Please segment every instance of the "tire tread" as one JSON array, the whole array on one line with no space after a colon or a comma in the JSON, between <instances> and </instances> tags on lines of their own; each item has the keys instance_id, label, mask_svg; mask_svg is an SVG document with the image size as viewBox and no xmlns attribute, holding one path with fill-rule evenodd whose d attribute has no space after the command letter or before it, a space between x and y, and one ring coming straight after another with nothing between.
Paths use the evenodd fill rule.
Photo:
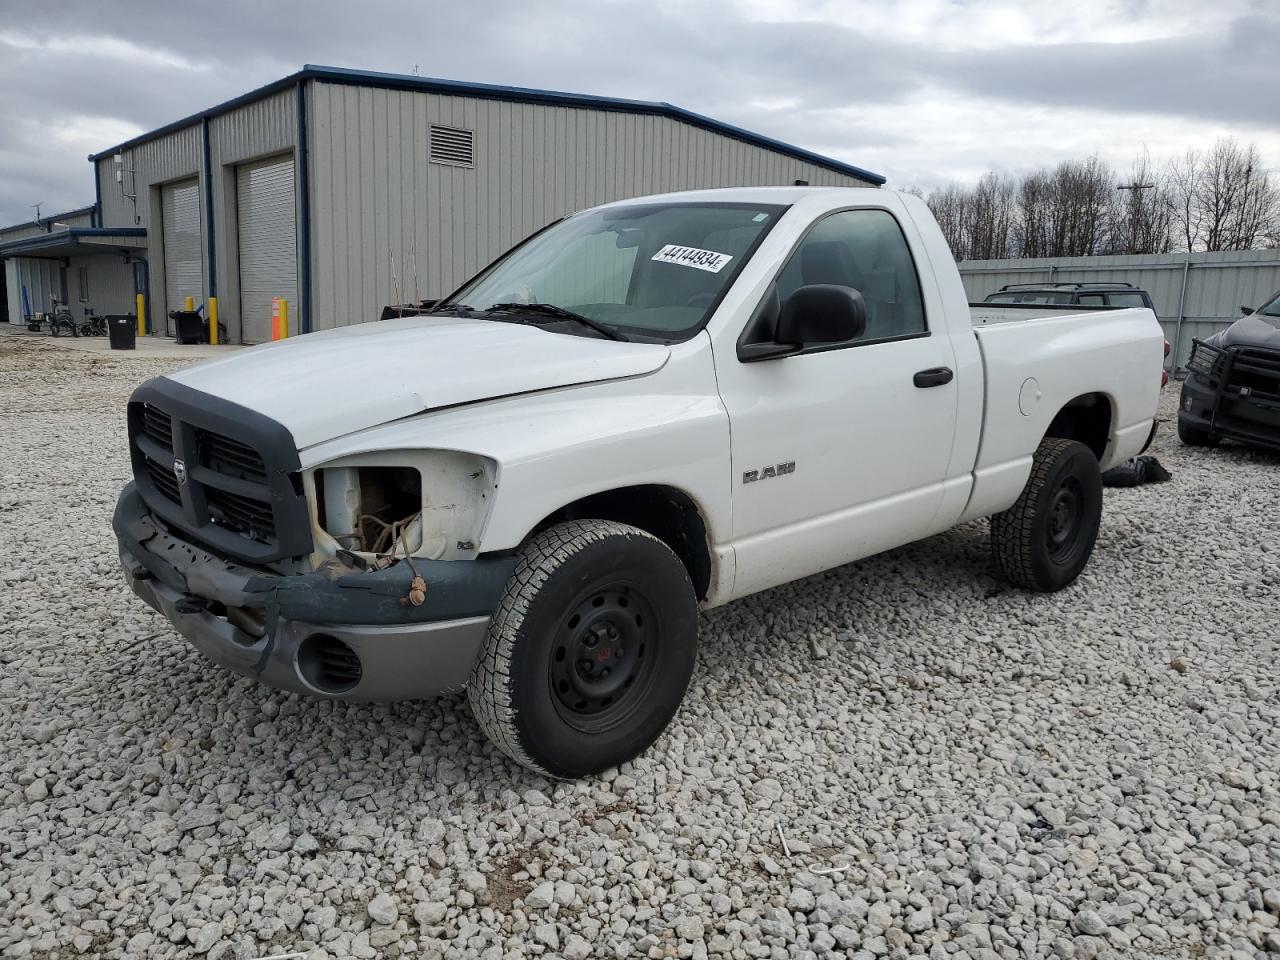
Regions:
<instances>
[{"instance_id":1,"label":"tire tread","mask_svg":"<svg viewBox=\"0 0 1280 960\"><path fill-rule=\"evenodd\" d=\"M1011 508L990 517L992 553L1000 572L1014 584L1025 589L1040 591L1044 589L1039 582L1033 566L1033 558L1036 512L1041 492L1058 460L1079 445L1077 441L1047 436L1040 443L1033 457L1032 471L1018 499Z\"/></svg>"},{"instance_id":2,"label":"tire tread","mask_svg":"<svg viewBox=\"0 0 1280 960\"><path fill-rule=\"evenodd\" d=\"M516 762L547 777L557 776L533 758L521 743L513 699L511 666L518 632L532 603L550 576L571 557L589 545L616 537L642 538L661 545L683 570L683 565L667 544L644 530L617 522L600 520L576 520L558 524L535 535L521 550L517 564L501 601L491 620L485 642L467 685L471 709L482 730L495 746Z\"/></svg>"}]
</instances>

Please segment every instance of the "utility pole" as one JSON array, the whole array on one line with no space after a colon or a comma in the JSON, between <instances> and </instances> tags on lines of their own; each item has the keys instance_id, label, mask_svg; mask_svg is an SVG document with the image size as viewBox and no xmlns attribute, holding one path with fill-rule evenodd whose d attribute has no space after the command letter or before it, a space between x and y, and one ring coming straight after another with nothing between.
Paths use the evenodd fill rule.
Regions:
<instances>
[{"instance_id":1,"label":"utility pole","mask_svg":"<svg viewBox=\"0 0 1280 960\"><path fill-rule=\"evenodd\" d=\"M1130 238L1129 253L1138 253L1137 246L1137 221L1140 190L1153 189L1155 185L1151 183L1144 183L1134 182L1127 184L1121 184L1117 186L1117 190L1129 192L1130 199L1129 203L1130 211Z\"/></svg>"}]
</instances>

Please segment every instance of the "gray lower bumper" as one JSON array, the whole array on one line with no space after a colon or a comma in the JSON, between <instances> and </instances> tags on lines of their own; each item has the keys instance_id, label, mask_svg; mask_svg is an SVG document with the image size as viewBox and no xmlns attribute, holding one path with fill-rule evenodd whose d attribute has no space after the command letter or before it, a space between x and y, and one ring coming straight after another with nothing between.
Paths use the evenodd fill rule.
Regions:
<instances>
[{"instance_id":1,"label":"gray lower bumper","mask_svg":"<svg viewBox=\"0 0 1280 960\"><path fill-rule=\"evenodd\" d=\"M489 617L481 616L440 622L374 626L317 624L279 618L272 632L256 638L224 617L189 603L182 593L150 576L136 559L124 552L120 557L128 584L140 598L166 617L197 650L227 669L284 690L340 699L379 701L422 699L463 688L486 635ZM345 643L360 660L360 677L354 686L343 690L321 689L308 680L300 667L299 652L306 640L315 635L331 636Z\"/></svg>"},{"instance_id":2,"label":"gray lower bumper","mask_svg":"<svg viewBox=\"0 0 1280 960\"><path fill-rule=\"evenodd\" d=\"M278 574L229 562L159 527L148 514L132 483L123 492L113 518L125 580L139 597L167 618L188 641L210 659L235 672L287 690L334 698L383 701L419 699L460 689L467 681L485 638L491 612L496 608L516 562L513 557L460 561L418 560L416 566L427 584L426 602L416 607L405 602L413 572L402 562L379 571Z\"/></svg>"}]
</instances>

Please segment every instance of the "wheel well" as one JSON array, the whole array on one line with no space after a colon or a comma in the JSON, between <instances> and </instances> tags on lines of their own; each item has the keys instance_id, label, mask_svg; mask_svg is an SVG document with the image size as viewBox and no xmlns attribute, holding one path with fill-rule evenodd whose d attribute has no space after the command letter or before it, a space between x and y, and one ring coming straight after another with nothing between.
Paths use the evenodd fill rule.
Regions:
<instances>
[{"instance_id":1,"label":"wheel well","mask_svg":"<svg viewBox=\"0 0 1280 960\"><path fill-rule=\"evenodd\" d=\"M1046 436L1075 440L1090 448L1099 460L1103 458L1110 438L1112 415L1112 406L1109 398L1103 393L1091 393L1077 397L1064 406L1053 419L1046 432Z\"/></svg>"},{"instance_id":2,"label":"wheel well","mask_svg":"<svg viewBox=\"0 0 1280 960\"><path fill-rule=\"evenodd\" d=\"M699 599L705 599L711 580L711 558L705 524L696 505L688 495L674 488L658 485L644 485L617 489L591 495L564 506L542 520L530 533L529 537L560 522L585 519L610 520L640 528L660 539L669 546L685 566Z\"/></svg>"}]
</instances>

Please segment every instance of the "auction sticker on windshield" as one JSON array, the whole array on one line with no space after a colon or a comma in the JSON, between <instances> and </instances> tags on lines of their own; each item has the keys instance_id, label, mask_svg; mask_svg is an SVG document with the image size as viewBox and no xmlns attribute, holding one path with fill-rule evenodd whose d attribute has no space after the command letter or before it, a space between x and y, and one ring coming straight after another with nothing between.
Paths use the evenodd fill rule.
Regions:
<instances>
[{"instance_id":1,"label":"auction sticker on windshield","mask_svg":"<svg viewBox=\"0 0 1280 960\"><path fill-rule=\"evenodd\" d=\"M682 265L710 272L717 273L732 260L734 256L708 250L672 244L668 244L654 254L651 260Z\"/></svg>"}]
</instances>

